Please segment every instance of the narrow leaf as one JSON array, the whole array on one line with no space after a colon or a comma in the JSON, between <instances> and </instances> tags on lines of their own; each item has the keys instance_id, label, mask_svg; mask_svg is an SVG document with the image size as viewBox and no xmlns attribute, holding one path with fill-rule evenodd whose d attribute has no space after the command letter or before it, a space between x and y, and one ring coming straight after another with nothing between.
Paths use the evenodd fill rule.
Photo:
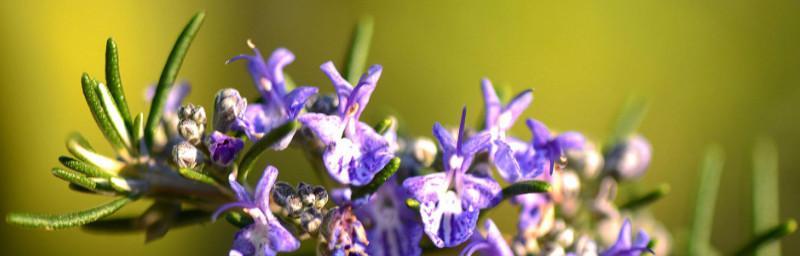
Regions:
<instances>
[{"instance_id":1,"label":"narrow leaf","mask_svg":"<svg viewBox=\"0 0 800 256\"><path fill-rule=\"evenodd\" d=\"M120 113L125 123L126 128L129 130L133 128L133 122L124 93L119 68L119 61L117 45L113 38L108 38L106 45L106 63L105 70L106 80L109 90Z\"/></svg>"},{"instance_id":2,"label":"narrow leaf","mask_svg":"<svg viewBox=\"0 0 800 256\"><path fill-rule=\"evenodd\" d=\"M59 160L64 166L68 168L81 173L89 177L99 177L108 178L116 176L118 174L113 172L105 171L82 161L65 156L60 156Z\"/></svg>"},{"instance_id":3,"label":"narrow leaf","mask_svg":"<svg viewBox=\"0 0 800 256\"><path fill-rule=\"evenodd\" d=\"M105 108L98 93L98 84L94 79L90 78L88 74L84 73L81 80L82 82L83 94L96 123L113 148L119 152L124 152L126 148L124 143L114 127L110 118L106 112Z\"/></svg>"},{"instance_id":4,"label":"narrow leaf","mask_svg":"<svg viewBox=\"0 0 800 256\"><path fill-rule=\"evenodd\" d=\"M776 145L772 140L765 138L760 138L756 143L753 156L753 230L755 235L779 224L779 205L778 154ZM756 255L771 255L778 256L781 254L780 243L776 241L762 247L755 252Z\"/></svg>"},{"instance_id":5,"label":"narrow leaf","mask_svg":"<svg viewBox=\"0 0 800 256\"><path fill-rule=\"evenodd\" d=\"M81 141L82 137L71 137L67 142L67 148L70 153L77 158L98 168L107 172L114 174L118 173L125 165L118 161L96 153L89 147L85 147L89 145Z\"/></svg>"},{"instance_id":6,"label":"narrow leaf","mask_svg":"<svg viewBox=\"0 0 800 256\"><path fill-rule=\"evenodd\" d=\"M144 153L141 151L142 147L141 143L144 136L144 120L143 113L139 113L136 117L133 123L132 134L132 145L135 150L134 151L137 155L141 155Z\"/></svg>"},{"instance_id":7,"label":"narrow leaf","mask_svg":"<svg viewBox=\"0 0 800 256\"><path fill-rule=\"evenodd\" d=\"M371 17L366 17L361 19L355 28L351 41L351 47L348 52L346 62L344 66L345 70L346 78L351 84L355 85L366 68L366 63L373 31L373 21Z\"/></svg>"},{"instance_id":8,"label":"narrow leaf","mask_svg":"<svg viewBox=\"0 0 800 256\"><path fill-rule=\"evenodd\" d=\"M167 99L169 92L175 81L179 70L190 46L194 38L203 22L205 16L204 12L196 13L187 25L186 25L176 41L171 51L160 76L152 102L145 128L145 140L148 146L152 147L157 127L161 119L163 113L163 109Z\"/></svg>"},{"instance_id":9,"label":"narrow leaf","mask_svg":"<svg viewBox=\"0 0 800 256\"><path fill-rule=\"evenodd\" d=\"M548 182L536 180L532 180L528 181L524 181L512 184L507 187L502 189L501 194L503 200L509 199L517 195L532 193L546 193L551 190L551 186Z\"/></svg>"},{"instance_id":10,"label":"narrow leaf","mask_svg":"<svg viewBox=\"0 0 800 256\"><path fill-rule=\"evenodd\" d=\"M291 121L272 130L253 145L244 155L239 165L239 180L246 180L247 177L250 170L259 156L268 148L279 141L287 135L297 129L301 125L296 121Z\"/></svg>"},{"instance_id":11,"label":"narrow leaf","mask_svg":"<svg viewBox=\"0 0 800 256\"><path fill-rule=\"evenodd\" d=\"M351 199L354 200L368 196L372 194L378 190L384 183L394 175L400 166L401 160L398 156L390 160L383 169L376 174L371 182L364 186L358 187L351 187L352 193Z\"/></svg>"},{"instance_id":12,"label":"narrow leaf","mask_svg":"<svg viewBox=\"0 0 800 256\"><path fill-rule=\"evenodd\" d=\"M104 217L112 214L131 201L129 198L123 197L103 205L97 207L82 211L58 215L23 213L11 213L6 216L6 222L11 224L33 228L43 228L47 230L51 230L67 228L78 226L93 222Z\"/></svg>"},{"instance_id":13,"label":"narrow leaf","mask_svg":"<svg viewBox=\"0 0 800 256\"><path fill-rule=\"evenodd\" d=\"M114 101L111 94L105 84L99 83L96 88L99 98L109 119L111 122L112 126L124 144L126 149L130 151L131 147L130 134L128 131L126 121L121 114Z\"/></svg>"},{"instance_id":14,"label":"narrow leaf","mask_svg":"<svg viewBox=\"0 0 800 256\"><path fill-rule=\"evenodd\" d=\"M735 253L735 255L750 255L752 254L761 248L777 241L782 238L792 234L797 231L797 223L794 219L790 219L785 222L765 231L758 235L752 240L747 244Z\"/></svg>"},{"instance_id":15,"label":"narrow leaf","mask_svg":"<svg viewBox=\"0 0 800 256\"><path fill-rule=\"evenodd\" d=\"M657 201L667 195L670 191L670 186L667 184L662 184L656 189L641 196L632 199L625 203L621 204L620 209L632 211L649 205Z\"/></svg>"},{"instance_id":16,"label":"narrow leaf","mask_svg":"<svg viewBox=\"0 0 800 256\"><path fill-rule=\"evenodd\" d=\"M649 105L646 99L630 97L623 106L619 114L611 135L609 143L611 145L618 143L626 139L635 133L644 117L647 111Z\"/></svg>"},{"instance_id":17,"label":"narrow leaf","mask_svg":"<svg viewBox=\"0 0 800 256\"><path fill-rule=\"evenodd\" d=\"M227 221L231 224L239 228L243 228L249 225L254 223L254 220L248 215L235 211L229 211L225 216L226 221Z\"/></svg>"},{"instance_id":18,"label":"narrow leaf","mask_svg":"<svg viewBox=\"0 0 800 256\"><path fill-rule=\"evenodd\" d=\"M59 168L56 167L51 170L52 174L57 177L68 182L75 184L90 190L95 190L96 186L95 182L91 180L91 179L80 173Z\"/></svg>"},{"instance_id":19,"label":"narrow leaf","mask_svg":"<svg viewBox=\"0 0 800 256\"><path fill-rule=\"evenodd\" d=\"M188 179L196 181L207 184L216 186L218 185L217 183L212 177L194 170L186 168L179 168L179 173L184 177Z\"/></svg>"},{"instance_id":20,"label":"narrow leaf","mask_svg":"<svg viewBox=\"0 0 800 256\"><path fill-rule=\"evenodd\" d=\"M708 148L701 164L699 186L696 194L697 198L694 209L693 223L691 227L689 236L688 255L707 255L711 250L711 231L713 227L713 220L715 204L719 186L720 178L724 162L724 157L722 149L715 145Z\"/></svg>"},{"instance_id":21,"label":"narrow leaf","mask_svg":"<svg viewBox=\"0 0 800 256\"><path fill-rule=\"evenodd\" d=\"M379 134L383 134L387 132L395 123L395 118L391 117L382 120L374 126L374 130Z\"/></svg>"}]
</instances>

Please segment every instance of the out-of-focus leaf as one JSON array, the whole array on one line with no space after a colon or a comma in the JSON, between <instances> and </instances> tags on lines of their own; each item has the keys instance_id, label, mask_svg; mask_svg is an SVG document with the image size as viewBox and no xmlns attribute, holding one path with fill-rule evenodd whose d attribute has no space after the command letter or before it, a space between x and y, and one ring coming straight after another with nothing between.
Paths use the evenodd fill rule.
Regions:
<instances>
[{"instance_id":1,"label":"out-of-focus leaf","mask_svg":"<svg viewBox=\"0 0 800 256\"><path fill-rule=\"evenodd\" d=\"M778 168L778 152L774 141L766 138L760 138L756 143L753 154L753 227L754 235L767 230L779 224L779 191ZM780 243L776 241L760 248L755 253L756 255L773 256L778 256L781 254Z\"/></svg>"},{"instance_id":2,"label":"out-of-focus leaf","mask_svg":"<svg viewBox=\"0 0 800 256\"><path fill-rule=\"evenodd\" d=\"M635 133L644 117L647 111L649 103L646 99L631 97L627 99L618 115L617 120L608 141L609 145L613 145L622 141L623 141Z\"/></svg>"},{"instance_id":3,"label":"out-of-focus leaf","mask_svg":"<svg viewBox=\"0 0 800 256\"><path fill-rule=\"evenodd\" d=\"M713 220L715 204L719 186L720 178L724 162L724 154L722 150L719 146L713 145L708 148L702 161L700 171L700 183L696 194L697 198L694 209L693 222L690 231L688 243L688 255L707 255L711 250L711 231L713 227Z\"/></svg>"},{"instance_id":4,"label":"out-of-focus leaf","mask_svg":"<svg viewBox=\"0 0 800 256\"><path fill-rule=\"evenodd\" d=\"M363 17L356 26L352 37L351 46L348 52L346 62L344 66L345 68L345 78L353 85L357 84L362 72L364 72L366 68L366 63L373 31L373 19L370 17Z\"/></svg>"}]
</instances>

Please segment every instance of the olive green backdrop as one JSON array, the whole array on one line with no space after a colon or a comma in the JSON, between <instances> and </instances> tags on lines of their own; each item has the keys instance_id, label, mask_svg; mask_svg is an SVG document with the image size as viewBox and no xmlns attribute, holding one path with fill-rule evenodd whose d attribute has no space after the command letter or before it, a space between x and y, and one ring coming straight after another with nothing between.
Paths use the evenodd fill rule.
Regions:
<instances>
[{"instance_id":1,"label":"olive green backdrop","mask_svg":"<svg viewBox=\"0 0 800 256\"><path fill-rule=\"evenodd\" d=\"M700 157L706 144L717 142L725 148L727 158L716 208L712 243L727 253L748 239L751 225L751 149L758 135L774 137L780 150L781 218L800 217L799 182L800 147L800 1L615 1L588 3L569 1L558 6L527 1L388 1L377 3L370 1L221 1L216 3L188 1L0 1L0 194L2 215L11 210L63 212L90 207L108 199L70 192L64 183L49 174L59 155L66 154L63 141L69 132L79 131L108 152L82 97L78 76L85 71L102 78L105 39L112 35L120 46L122 76L133 112L145 111L143 89L157 79L172 43L185 22L198 10L207 10L207 19L186 60L180 76L194 85L189 101L210 107L216 90L234 86L249 95L256 95L243 64L224 65L224 61L235 54L249 52L244 40L250 38L265 52L282 45L297 54L297 61L287 69L299 83L319 86L328 93L332 87L317 67L329 58L341 62L353 24L365 13L375 17L376 30L369 62L383 64L385 71L365 116L372 122L389 112L399 115L407 132L427 136L434 121L455 124L461 105L469 106L469 118L477 122L482 105L478 80L485 75L516 90L535 88L535 101L526 113L559 130L576 129L598 140L607 135L617 110L629 94L651 98L651 108L640 130L654 145L652 168L642 181L643 185L672 184L672 195L652 207L655 214L677 235L690 223ZM235 230L224 222L170 231L165 239L144 245L142 234L114 236L85 233L77 229L54 232L22 229L1 223L3 255L83 254L88 255L224 255ZM284 152L268 159L281 169L281 180L314 179L298 153ZM513 232L514 212L508 205L493 214L505 231ZM785 255L800 255L800 236L795 235L783 243ZM529 136L521 123L513 132L525 138ZM122 211L132 215L142 204Z\"/></svg>"}]
</instances>

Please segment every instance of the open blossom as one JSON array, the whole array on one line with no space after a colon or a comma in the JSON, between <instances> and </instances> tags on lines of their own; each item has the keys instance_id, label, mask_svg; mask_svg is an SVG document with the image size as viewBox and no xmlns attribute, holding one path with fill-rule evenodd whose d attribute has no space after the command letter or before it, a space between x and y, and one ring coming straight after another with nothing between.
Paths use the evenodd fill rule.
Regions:
<instances>
[{"instance_id":1,"label":"open blossom","mask_svg":"<svg viewBox=\"0 0 800 256\"><path fill-rule=\"evenodd\" d=\"M463 138L466 113L466 107L462 112L461 121L457 139L453 139L449 132L438 123L434 125L433 132L442 150L444 172L436 173L408 178L403 182L403 186L413 198L420 202L420 210L425 232L437 247L453 247L466 241L472 234L478 218L479 210L493 205L497 196L501 189L498 183L488 176L484 175L474 175L467 172L476 153L487 148L490 141L490 134L483 132L479 133L468 139Z\"/></svg>"},{"instance_id":2,"label":"open blossom","mask_svg":"<svg viewBox=\"0 0 800 256\"><path fill-rule=\"evenodd\" d=\"M533 137L527 148L514 152L514 157L519 165L520 171L520 180L526 180L533 179L544 173L548 176L552 175L556 165L563 165L566 160L566 151L582 149L585 143L585 138L579 132L565 132L553 137L549 129L542 123L533 119L527 119L526 123L531 132ZM513 149L501 146L500 151L514 151ZM508 180L512 182L516 180Z\"/></svg>"},{"instance_id":3,"label":"open blossom","mask_svg":"<svg viewBox=\"0 0 800 256\"><path fill-rule=\"evenodd\" d=\"M632 241L631 234L631 226L630 221L626 219L621 228L616 242L610 247L601 253L601 256L637 256L644 252L652 252L647 246L650 241L649 237L643 230L639 230L634 241Z\"/></svg>"},{"instance_id":4,"label":"open blossom","mask_svg":"<svg viewBox=\"0 0 800 256\"><path fill-rule=\"evenodd\" d=\"M375 132L373 128L358 120L367 104L381 74L382 68L378 65L371 66L354 87L344 80L331 62L326 62L321 67L322 71L327 75L332 82L339 98L338 112L334 115L329 115L318 113L307 113L298 119L304 126L309 128L324 145L323 162L330 175L339 183L360 186L369 183L372 179L393 157L393 152L387 139Z\"/></svg>"},{"instance_id":5,"label":"open blossom","mask_svg":"<svg viewBox=\"0 0 800 256\"><path fill-rule=\"evenodd\" d=\"M518 151L525 147L524 143L512 138L507 138L506 133L513 125L522 113L529 105L533 99L533 95L532 90L525 90L512 99L506 106L503 106L492 85L488 79L484 78L482 81L481 88L483 93L485 108L485 129L490 132L492 139L489 156L496 166L503 179L513 181L518 179L520 175L520 167L513 155L514 151Z\"/></svg>"},{"instance_id":6,"label":"open blossom","mask_svg":"<svg viewBox=\"0 0 800 256\"><path fill-rule=\"evenodd\" d=\"M230 255L275 255L279 252L290 252L299 248L300 242L286 229L281 224L278 220L272 213L270 209L270 193L278 175L278 171L274 166L269 166L264 170L263 175L256 186L254 194L251 195L243 186L236 181L237 172L232 172L229 176L229 183L239 201L226 204L219 208L213 215L214 220L222 213L227 210L234 208L240 208L254 220L254 223L243 228L236 233Z\"/></svg>"},{"instance_id":7,"label":"open blossom","mask_svg":"<svg viewBox=\"0 0 800 256\"><path fill-rule=\"evenodd\" d=\"M326 247L322 255L331 255L364 256L368 255L365 248L370 244L364 226L353 211L353 205L346 204L342 206L331 209L327 214L321 231L326 243L320 245Z\"/></svg>"},{"instance_id":8,"label":"open blossom","mask_svg":"<svg viewBox=\"0 0 800 256\"><path fill-rule=\"evenodd\" d=\"M420 255L422 251L419 245L423 233L422 226L416 218L416 212L407 207L404 203L409 196L393 177L385 183L374 195L371 199L370 203L360 206L356 212L361 220L367 221L371 224L367 231L367 235L371 244L366 248L369 255L378 256L411 256Z\"/></svg>"},{"instance_id":9,"label":"open blossom","mask_svg":"<svg viewBox=\"0 0 800 256\"><path fill-rule=\"evenodd\" d=\"M283 68L294 61L294 56L288 49L280 48L274 50L266 64L260 52L249 40L248 44L253 51L254 55L240 55L228 60L232 62L242 59L247 61L247 67L258 90L263 100L261 104L256 103L248 105L244 115L244 119L239 124L239 129L243 130L251 140L258 140L273 129L297 118L309 98L317 93L318 88L303 86L287 91ZM286 148L294 135L290 133L272 148L279 150Z\"/></svg>"},{"instance_id":10,"label":"open blossom","mask_svg":"<svg viewBox=\"0 0 800 256\"><path fill-rule=\"evenodd\" d=\"M461 252L460 256L469 256L479 252L480 255L495 256L513 256L514 254L500 231L491 219L487 219L484 223L485 235L481 235L480 233L474 233L470 241Z\"/></svg>"}]
</instances>

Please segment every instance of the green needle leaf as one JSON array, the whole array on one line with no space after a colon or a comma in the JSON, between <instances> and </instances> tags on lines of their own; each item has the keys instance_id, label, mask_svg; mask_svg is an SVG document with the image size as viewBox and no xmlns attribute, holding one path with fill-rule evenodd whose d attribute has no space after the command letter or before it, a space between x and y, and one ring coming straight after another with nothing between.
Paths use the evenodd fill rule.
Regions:
<instances>
[{"instance_id":1,"label":"green needle leaf","mask_svg":"<svg viewBox=\"0 0 800 256\"><path fill-rule=\"evenodd\" d=\"M357 84L362 72L364 72L366 68L366 63L373 31L373 19L370 17L363 17L356 26L352 37L351 46L348 52L346 62L344 66L344 72L346 75L346 79L353 85Z\"/></svg>"},{"instance_id":2,"label":"green needle leaf","mask_svg":"<svg viewBox=\"0 0 800 256\"><path fill-rule=\"evenodd\" d=\"M170 53L166 63L160 76L152 102L145 128L145 140L148 146L152 146L157 127L160 121L169 91L176 79L179 70L189 48L203 21L205 15L204 12L199 12L193 17L183 30L174 45Z\"/></svg>"},{"instance_id":3,"label":"green needle leaf","mask_svg":"<svg viewBox=\"0 0 800 256\"><path fill-rule=\"evenodd\" d=\"M789 220L770 229L757 236L741 249L734 254L737 255L751 255L759 249L773 242L777 241L782 238L792 234L797 231L797 222L793 219L789 219Z\"/></svg>"},{"instance_id":4,"label":"green needle leaf","mask_svg":"<svg viewBox=\"0 0 800 256\"><path fill-rule=\"evenodd\" d=\"M98 83L94 79L90 78L88 74L84 73L81 80L82 82L83 94L97 124L101 131L109 142L111 143L112 147L119 152L124 152L126 148L122 138L119 135L106 111L106 109L101 99L101 96L98 92Z\"/></svg>"},{"instance_id":5,"label":"green needle leaf","mask_svg":"<svg viewBox=\"0 0 800 256\"><path fill-rule=\"evenodd\" d=\"M105 68L106 82L108 83L108 87L116 105L124 121L126 126L129 130L132 129L132 120L122 85L119 67L119 60L117 46L113 38L108 38L106 46L106 64Z\"/></svg>"},{"instance_id":6,"label":"green needle leaf","mask_svg":"<svg viewBox=\"0 0 800 256\"><path fill-rule=\"evenodd\" d=\"M779 217L779 193L778 154L776 145L772 140L765 138L760 138L756 143L753 156L753 229L755 234L768 230L778 224ZM777 256L781 254L780 243L776 241L762 247L755 252L756 255L766 255Z\"/></svg>"},{"instance_id":7,"label":"green needle leaf","mask_svg":"<svg viewBox=\"0 0 800 256\"><path fill-rule=\"evenodd\" d=\"M646 99L630 97L623 106L620 112L610 138L609 145L615 144L626 139L635 133L644 117L647 111L649 103Z\"/></svg>"},{"instance_id":8,"label":"green needle leaf","mask_svg":"<svg viewBox=\"0 0 800 256\"><path fill-rule=\"evenodd\" d=\"M64 166L68 168L81 173L89 177L99 177L108 178L116 176L116 173L112 172L104 171L92 165L79 160L75 159L65 156L60 156L59 160Z\"/></svg>"},{"instance_id":9,"label":"green needle leaf","mask_svg":"<svg viewBox=\"0 0 800 256\"><path fill-rule=\"evenodd\" d=\"M700 168L700 182L697 194L697 200L694 209L693 221L689 236L688 255L707 255L711 250L711 231L713 227L713 221L714 211L719 184L724 161L724 155L722 150L719 146L713 145L707 149Z\"/></svg>"},{"instance_id":10,"label":"green needle leaf","mask_svg":"<svg viewBox=\"0 0 800 256\"><path fill-rule=\"evenodd\" d=\"M401 160L398 156L390 160L383 169L376 174L371 182L364 186L358 187L351 187L352 193L351 199L353 200L368 196L372 194L376 191L389 179L393 176L400 166Z\"/></svg>"},{"instance_id":11,"label":"green needle leaf","mask_svg":"<svg viewBox=\"0 0 800 256\"><path fill-rule=\"evenodd\" d=\"M111 122L112 126L115 130L117 134L121 139L124 144L126 149L130 151L131 147L130 134L128 131L126 121L120 113L113 99L111 94L108 89L104 84L100 83L96 88L100 100L104 107L106 114Z\"/></svg>"},{"instance_id":12,"label":"green needle leaf","mask_svg":"<svg viewBox=\"0 0 800 256\"><path fill-rule=\"evenodd\" d=\"M237 227L242 228L254 223L254 221L251 217L240 212L232 211L225 214L225 219L231 224Z\"/></svg>"},{"instance_id":13,"label":"green needle leaf","mask_svg":"<svg viewBox=\"0 0 800 256\"><path fill-rule=\"evenodd\" d=\"M51 230L67 228L78 226L93 222L104 217L112 214L124 206L132 200L124 196L111 202L97 207L82 211L58 215L39 214L27 213L11 213L6 216L6 223L17 225L24 227L37 228L43 228L47 230Z\"/></svg>"},{"instance_id":14,"label":"green needle leaf","mask_svg":"<svg viewBox=\"0 0 800 256\"><path fill-rule=\"evenodd\" d=\"M272 130L253 145L244 155L239 165L239 175L238 179L242 181L246 180L247 177L250 170L259 156L267 149L274 144L278 142L290 133L295 131L301 125L296 121L291 121Z\"/></svg>"},{"instance_id":15,"label":"green needle leaf","mask_svg":"<svg viewBox=\"0 0 800 256\"><path fill-rule=\"evenodd\" d=\"M393 117L389 117L387 118L382 120L374 126L374 130L379 134L383 134L387 132L395 122L395 118Z\"/></svg>"},{"instance_id":16,"label":"green needle leaf","mask_svg":"<svg viewBox=\"0 0 800 256\"><path fill-rule=\"evenodd\" d=\"M144 136L144 118L143 113L140 112L136 117L133 123L132 134L132 141L134 150L137 155L141 154L141 142Z\"/></svg>"},{"instance_id":17,"label":"green needle leaf","mask_svg":"<svg viewBox=\"0 0 800 256\"><path fill-rule=\"evenodd\" d=\"M632 211L649 205L657 201L667 195L670 191L670 186L667 184L661 184L658 188L642 196L633 199L625 203L621 204L620 209Z\"/></svg>"},{"instance_id":18,"label":"green needle leaf","mask_svg":"<svg viewBox=\"0 0 800 256\"><path fill-rule=\"evenodd\" d=\"M525 181L519 182L512 184L505 188L503 188L501 192L503 200L509 199L517 195L532 193L545 193L550 192L551 186L548 182L536 180L529 181Z\"/></svg>"},{"instance_id":19,"label":"green needle leaf","mask_svg":"<svg viewBox=\"0 0 800 256\"><path fill-rule=\"evenodd\" d=\"M196 181L207 184L216 186L218 185L217 183L212 177L194 170L186 168L179 168L179 173L184 177L188 179Z\"/></svg>"},{"instance_id":20,"label":"green needle leaf","mask_svg":"<svg viewBox=\"0 0 800 256\"><path fill-rule=\"evenodd\" d=\"M111 174L115 175L126 166L124 164L118 161L96 153L90 148L84 147L84 145L88 145L82 143L79 138L75 137L71 137L67 142L67 149L72 155L85 162L95 166L99 169Z\"/></svg>"},{"instance_id":21,"label":"green needle leaf","mask_svg":"<svg viewBox=\"0 0 800 256\"><path fill-rule=\"evenodd\" d=\"M66 181L80 186L87 189L91 190L95 190L96 186L95 182L91 180L91 179L80 173L59 168L56 167L52 169L51 173L55 176L61 179Z\"/></svg>"}]
</instances>

